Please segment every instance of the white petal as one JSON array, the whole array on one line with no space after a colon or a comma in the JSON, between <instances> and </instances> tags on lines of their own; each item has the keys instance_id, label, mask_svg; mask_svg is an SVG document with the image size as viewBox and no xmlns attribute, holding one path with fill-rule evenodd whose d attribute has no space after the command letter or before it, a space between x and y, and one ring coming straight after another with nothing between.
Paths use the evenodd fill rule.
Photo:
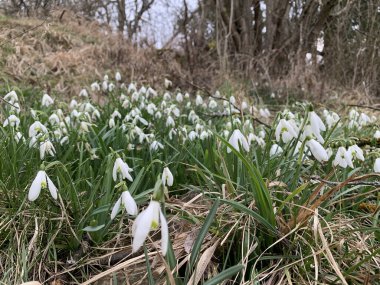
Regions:
<instances>
[{"instance_id":1,"label":"white petal","mask_svg":"<svg viewBox=\"0 0 380 285\"><path fill-rule=\"evenodd\" d=\"M160 213L161 231L161 246L162 254L165 256L167 252L168 247L169 239L168 225L166 219L161 210L160 209Z\"/></svg>"},{"instance_id":2,"label":"white petal","mask_svg":"<svg viewBox=\"0 0 380 285\"><path fill-rule=\"evenodd\" d=\"M44 171L39 171L36 176L30 188L28 195L28 199L29 201L33 201L37 199L40 193L41 189L41 185L43 181L47 181L45 179L45 175L46 175Z\"/></svg>"},{"instance_id":3,"label":"white petal","mask_svg":"<svg viewBox=\"0 0 380 285\"><path fill-rule=\"evenodd\" d=\"M116 160L114 164L113 171L112 176L113 174L113 179L116 183L117 179L117 175L118 165L118 161Z\"/></svg>"},{"instance_id":4,"label":"white petal","mask_svg":"<svg viewBox=\"0 0 380 285\"><path fill-rule=\"evenodd\" d=\"M147 209L140 213L140 214L135 221L133 228L134 228L133 237L132 251L133 253L137 251L144 243L144 242L150 231L153 218L153 213L154 207L153 209L152 204L150 204Z\"/></svg>"},{"instance_id":5,"label":"white petal","mask_svg":"<svg viewBox=\"0 0 380 285\"><path fill-rule=\"evenodd\" d=\"M55 185L54 184L46 174L47 173L45 173L48 183L48 187L52 197L55 199L57 199L57 191L58 191Z\"/></svg>"},{"instance_id":6,"label":"white petal","mask_svg":"<svg viewBox=\"0 0 380 285\"><path fill-rule=\"evenodd\" d=\"M115 218L119 211L121 203L121 197L120 197L115 204L112 209L111 214L111 220L113 220Z\"/></svg>"},{"instance_id":7,"label":"white petal","mask_svg":"<svg viewBox=\"0 0 380 285\"><path fill-rule=\"evenodd\" d=\"M130 191L124 191L121 196L124 206L126 210L129 215L137 215L138 211L137 205L135 201L129 192Z\"/></svg>"}]
</instances>

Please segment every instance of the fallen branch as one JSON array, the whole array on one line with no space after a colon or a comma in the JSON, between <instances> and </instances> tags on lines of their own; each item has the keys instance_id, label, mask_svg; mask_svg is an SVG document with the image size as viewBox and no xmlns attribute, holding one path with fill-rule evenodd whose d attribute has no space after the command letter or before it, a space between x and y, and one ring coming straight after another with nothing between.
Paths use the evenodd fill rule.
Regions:
<instances>
[{"instance_id":1,"label":"fallen branch","mask_svg":"<svg viewBox=\"0 0 380 285\"><path fill-rule=\"evenodd\" d=\"M354 185L369 186L373 186L380 187L380 181L351 181L346 184L348 185ZM338 185L342 183L343 182L337 182L324 179L318 176L311 176L310 179L317 180L326 184L331 185ZM380 176L379 174L378 176Z\"/></svg>"}]
</instances>

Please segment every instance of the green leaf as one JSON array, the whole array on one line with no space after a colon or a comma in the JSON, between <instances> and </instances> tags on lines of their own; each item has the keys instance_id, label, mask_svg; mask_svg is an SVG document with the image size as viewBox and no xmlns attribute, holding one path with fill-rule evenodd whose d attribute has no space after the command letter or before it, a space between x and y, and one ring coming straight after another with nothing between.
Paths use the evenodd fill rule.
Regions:
<instances>
[{"instance_id":1,"label":"green leaf","mask_svg":"<svg viewBox=\"0 0 380 285\"><path fill-rule=\"evenodd\" d=\"M243 265L239 264L238 264L227 269L216 275L216 276L209 280L204 283L203 285L215 285L220 284L224 281L240 272L244 267Z\"/></svg>"}]
</instances>

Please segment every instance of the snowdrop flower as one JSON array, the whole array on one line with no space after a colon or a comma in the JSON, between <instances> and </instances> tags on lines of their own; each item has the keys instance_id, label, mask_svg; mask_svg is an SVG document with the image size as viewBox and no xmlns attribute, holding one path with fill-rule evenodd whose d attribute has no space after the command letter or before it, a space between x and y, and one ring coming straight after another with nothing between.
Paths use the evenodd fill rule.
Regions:
<instances>
[{"instance_id":1,"label":"snowdrop flower","mask_svg":"<svg viewBox=\"0 0 380 285\"><path fill-rule=\"evenodd\" d=\"M248 109L248 107L249 107L247 102L243 101L241 104L241 109L244 110Z\"/></svg>"},{"instance_id":2,"label":"snowdrop flower","mask_svg":"<svg viewBox=\"0 0 380 285\"><path fill-rule=\"evenodd\" d=\"M168 225L165 217L161 209L159 202L152 200L147 208L138 215L133 224L132 229L133 242L132 247L132 252L136 252L143 244L148 235L151 230L156 230L161 223L161 250L163 255L166 255L168 247L169 238Z\"/></svg>"},{"instance_id":3,"label":"snowdrop flower","mask_svg":"<svg viewBox=\"0 0 380 285\"><path fill-rule=\"evenodd\" d=\"M60 145L64 145L65 144L69 141L69 137L67 136L63 137L60 141Z\"/></svg>"},{"instance_id":4,"label":"snowdrop flower","mask_svg":"<svg viewBox=\"0 0 380 285\"><path fill-rule=\"evenodd\" d=\"M116 72L115 76L115 80L118 82L121 81L121 76L120 72Z\"/></svg>"},{"instance_id":5,"label":"snowdrop flower","mask_svg":"<svg viewBox=\"0 0 380 285\"><path fill-rule=\"evenodd\" d=\"M120 206L123 205L129 215L133 215L133 216L138 214L138 210L137 205L135 201L129 192L130 191L124 191L113 207L111 213L111 220L113 220L116 216L118 213L120 209Z\"/></svg>"},{"instance_id":6,"label":"snowdrop flower","mask_svg":"<svg viewBox=\"0 0 380 285\"><path fill-rule=\"evenodd\" d=\"M102 84L102 89L103 91L107 91L108 87L108 82L107 81L103 81Z\"/></svg>"},{"instance_id":7,"label":"snowdrop flower","mask_svg":"<svg viewBox=\"0 0 380 285\"><path fill-rule=\"evenodd\" d=\"M136 85L134 83L130 83L128 86L128 91L127 89L128 93L136 92L137 90Z\"/></svg>"},{"instance_id":8,"label":"snowdrop flower","mask_svg":"<svg viewBox=\"0 0 380 285\"><path fill-rule=\"evenodd\" d=\"M114 111L111 115L112 118L118 117L120 120L122 116L121 116L120 112L117 111L119 110L114 110Z\"/></svg>"},{"instance_id":9,"label":"snowdrop flower","mask_svg":"<svg viewBox=\"0 0 380 285\"><path fill-rule=\"evenodd\" d=\"M94 91L100 91L100 87L99 83L95 82L93 82L90 87L91 87L91 90Z\"/></svg>"},{"instance_id":10,"label":"snowdrop flower","mask_svg":"<svg viewBox=\"0 0 380 285\"><path fill-rule=\"evenodd\" d=\"M217 108L218 106L217 102L214 100L212 99L209 101L208 108L212 110L213 109Z\"/></svg>"},{"instance_id":11,"label":"snowdrop flower","mask_svg":"<svg viewBox=\"0 0 380 285\"><path fill-rule=\"evenodd\" d=\"M110 118L109 121L109 128L111 128L111 129L115 127L116 125L114 118Z\"/></svg>"},{"instance_id":12,"label":"snowdrop flower","mask_svg":"<svg viewBox=\"0 0 380 285\"><path fill-rule=\"evenodd\" d=\"M186 98L184 99L189 99L190 97L190 95L187 91L184 96Z\"/></svg>"},{"instance_id":13,"label":"snowdrop flower","mask_svg":"<svg viewBox=\"0 0 380 285\"><path fill-rule=\"evenodd\" d=\"M149 87L147 91L147 95L149 96L152 95L152 97L157 97L158 95L157 91L150 87Z\"/></svg>"},{"instance_id":14,"label":"snowdrop flower","mask_svg":"<svg viewBox=\"0 0 380 285\"><path fill-rule=\"evenodd\" d=\"M335 159L333 161L333 166L337 167L336 166L338 165L343 168L346 168L348 164L346 159L346 155L347 149L346 151L345 147L339 147L336 154Z\"/></svg>"},{"instance_id":15,"label":"snowdrop flower","mask_svg":"<svg viewBox=\"0 0 380 285\"><path fill-rule=\"evenodd\" d=\"M191 131L188 135L189 140L192 141L196 139L197 137L198 139L198 135L196 131L195 133L194 129L193 131Z\"/></svg>"},{"instance_id":16,"label":"snowdrop flower","mask_svg":"<svg viewBox=\"0 0 380 285\"><path fill-rule=\"evenodd\" d=\"M374 167L374 172L379 173L380 171L380 158L378 158L375 160Z\"/></svg>"},{"instance_id":17,"label":"snowdrop flower","mask_svg":"<svg viewBox=\"0 0 380 285\"><path fill-rule=\"evenodd\" d=\"M364 161L365 159L363 154L363 150L358 146L356 144L354 145L353 145L348 148L348 152L350 152L351 153L353 158L356 159L360 159L358 160Z\"/></svg>"},{"instance_id":18,"label":"snowdrop flower","mask_svg":"<svg viewBox=\"0 0 380 285\"><path fill-rule=\"evenodd\" d=\"M177 131L173 128L169 131L169 132L168 136L169 134L169 139L172 140L174 135L175 137L177 135Z\"/></svg>"},{"instance_id":19,"label":"snowdrop flower","mask_svg":"<svg viewBox=\"0 0 380 285\"><path fill-rule=\"evenodd\" d=\"M29 128L29 138L37 136L40 133L47 133L48 131L46 127L38 121L35 121Z\"/></svg>"},{"instance_id":20,"label":"snowdrop flower","mask_svg":"<svg viewBox=\"0 0 380 285\"><path fill-rule=\"evenodd\" d=\"M83 121L81 121L80 124L79 132L82 133L87 133L91 130L88 128L92 125L90 123Z\"/></svg>"},{"instance_id":21,"label":"snowdrop flower","mask_svg":"<svg viewBox=\"0 0 380 285\"><path fill-rule=\"evenodd\" d=\"M19 143L21 139L24 143L25 142L25 138L24 137L21 133L22 132L17 132L14 137L14 138L18 144Z\"/></svg>"},{"instance_id":22,"label":"snowdrop flower","mask_svg":"<svg viewBox=\"0 0 380 285\"><path fill-rule=\"evenodd\" d=\"M203 104L203 100L201 96L198 94L196 97L196 102L195 100L196 106L199 106Z\"/></svg>"},{"instance_id":23,"label":"snowdrop flower","mask_svg":"<svg viewBox=\"0 0 380 285\"><path fill-rule=\"evenodd\" d=\"M264 109L260 109L259 112L260 116L264 118L269 118L271 114L270 115L270 111L266 108Z\"/></svg>"},{"instance_id":24,"label":"snowdrop flower","mask_svg":"<svg viewBox=\"0 0 380 285\"><path fill-rule=\"evenodd\" d=\"M45 189L48 188L52 197L57 200L57 193L58 191L56 187L50 179L44 170L40 170L37 174L34 180L31 185L28 195L28 200L30 201L34 201L39 197L41 189Z\"/></svg>"},{"instance_id":25,"label":"snowdrop flower","mask_svg":"<svg viewBox=\"0 0 380 285\"><path fill-rule=\"evenodd\" d=\"M292 140L292 139L297 137L297 134L293 127L287 120L283 119L281 119L278 124L275 131L276 141L279 142L280 142L281 138L283 142L286 143L287 143Z\"/></svg>"},{"instance_id":26,"label":"snowdrop flower","mask_svg":"<svg viewBox=\"0 0 380 285\"><path fill-rule=\"evenodd\" d=\"M346 162L347 160L347 165L352 168L354 168L353 161L353 160L357 159L362 161L366 160L364 158L363 151L356 145L351 145L347 150L345 154Z\"/></svg>"},{"instance_id":27,"label":"snowdrop flower","mask_svg":"<svg viewBox=\"0 0 380 285\"><path fill-rule=\"evenodd\" d=\"M16 116L12 114L12 115L9 116L3 123L3 127L5 127L9 125L12 127L14 127L18 128L18 127L20 123L20 119Z\"/></svg>"},{"instance_id":28,"label":"snowdrop flower","mask_svg":"<svg viewBox=\"0 0 380 285\"><path fill-rule=\"evenodd\" d=\"M73 99L70 101L69 108L73 110L74 109L78 107L78 102L74 99Z\"/></svg>"},{"instance_id":29,"label":"snowdrop flower","mask_svg":"<svg viewBox=\"0 0 380 285\"><path fill-rule=\"evenodd\" d=\"M175 122L173 118L170 116L169 115L166 121L166 127L173 127L175 126Z\"/></svg>"},{"instance_id":30,"label":"snowdrop flower","mask_svg":"<svg viewBox=\"0 0 380 285\"><path fill-rule=\"evenodd\" d=\"M178 92L180 93L177 93L176 97L176 101L180 103L183 102L183 97L182 93Z\"/></svg>"},{"instance_id":31,"label":"snowdrop flower","mask_svg":"<svg viewBox=\"0 0 380 285\"><path fill-rule=\"evenodd\" d=\"M165 92L163 96L163 100L168 101L172 100L171 99L171 96L169 92Z\"/></svg>"},{"instance_id":32,"label":"snowdrop flower","mask_svg":"<svg viewBox=\"0 0 380 285\"><path fill-rule=\"evenodd\" d=\"M79 94L80 97L84 97L87 98L88 97L88 93L86 89L82 89Z\"/></svg>"},{"instance_id":33,"label":"snowdrop flower","mask_svg":"<svg viewBox=\"0 0 380 285\"><path fill-rule=\"evenodd\" d=\"M145 87L146 86L142 86L138 92L141 94L146 94L147 90Z\"/></svg>"},{"instance_id":34,"label":"snowdrop flower","mask_svg":"<svg viewBox=\"0 0 380 285\"><path fill-rule=\"evenodd\" d=\"M377 129L374 135L375 140L376 139L380 139L380 131L378 130Z\"/></svg>"},{"instance_id":35,"label":"snowdrop flower","mask_svg":"<svg viewBox=\"0 0 380 285\"><path fill-rule=\"evenodd\" d=\"M131 172L134 170L131 168L129 168L128 164L124 162L121 158L117 158L114 164L113 171L113 178L116 183L118 177L122 179L127 179L132 182L133 182L133 179L129 172Z\"/></svg>"},{"instance_id":36,"label":"snowdrop flower","mask_svg":"<svg viewBox=\"0 0 380 285\"><path fill-rule=\"evenodd\" d=\"M111 82L108 86L108 91L111 92L115 89L115 85L112 83Z\"/></svg>"},{"instance_id":37,"label":"snowdrop flower","mask_svg":"<svg viewBox=\"0 0 380 285\"><path fill-rule=\"evenodd\" d=\"M51 124L54 125L59 124L60 122L60 120L57 114L53 113L49 118L50 119L48 119Z\"/></svg>"},{"instance_id":38,"label":"snowdrop flower","mask_svg":"<svg viewBox=\"0 0 380 285\"><path fill-rule=\"evenodd\" d=\"M314 139L309 139L306 144L309 148L312 154L319 162L328 161L329 157L326 150L323 147L319 142Z\"/></svg>"},{"instance_id":39,"label":"snowdrop flower","mask_svg":"<svg viewBox=\"0 0 380 285\"><path fill-rule=\"evenodd\" d=\"M172 81L169 80L165 78L164 83L165 88L167 89L171 87L172 85Z\"/></svg>"},{"instance_id":40,"label":"snowdrop flower","mask_svg":"<svg viewBox=\"0 0 380 285\"><path fill-rule=\"evenodd\" d=\"M283 151L283 150L279 145L275 144L273 144L270 149L270 155L271 157L282 153Z\"/></svg>"},{"instance_id":41,"label":"snowdrop flower","mask_svg":"<svg viewBox=\"0 0 380 285\"><path fill-rule=\"evenodd\" d=\"M171 172L168 167L165 167L162 174L162 182L163 186L167 186L165 185L172 186L173 184L173 176Z\"/></svg>"},{"instance_id":42,"label":"snowdrop flower","mask_svg":"<svg viewBox=\"0 0 380 285\"><path fill-rule=\"evenodd\" d=\"M236 100L234 96L230 96L229 101L231 104L235 105L236 101Z\"/></svg>"},{"instance_id":43,"label":"snowdrop flower","mask_svg":"<svg viewBox=\"0 0 380 285\"><path fill-rule=\"evenodd\" d=\"M330 129L337 124L340 119L339 115L336 113L331 111L331 112L324 110L324 114L328 128Z\"/></svg>"},{"instance_id":44,"label":"snowdrop flower","mask_svg":"<svg viewBox=\"0 0 380 285\"><path fill-rule=\"evenodd\" d=\"M48 107L54 103L54 101L48 94L44 94L42 98L42 106Z\"/></svg>"},{"instance_id":45,"label":"snowdrop flower","mask_svg":"<svg viewBox=\"0 0 380 285\"><path fill-rule=\"evenodd\" d=\"M40 144L40 159L43 160L45 156L46 152L47 153L52 156L54 156L56 151L52 143L48 140L46 140Z\"/></svg>"},{"instance_id":46,"label":"snowdrop flower","mask_svg":"<svg viewBox=\"0 0 380 285\"><path fill-rule=\"evenodd\" d=\"M371 118L367 115L365 113L361 113L359 119L359 124L362 126L364 126L371 122Z\"/></svg>"},{"instance_id":47,"label":"snowdrop flower","mask_svg":"<svg viewBox=\"0 0 380 285\"><path fill-rule=\"evenodd\" d=\"M317 114L313 111L309 113L309 120L311 127L311 128L313 132L316 136L320 134L321 131L325 131L326 129L326 128L323 122Z\"/></svg>"},{"instance_id":48,"label":"snowdrop flower","mask_svg":"<svg viewBox=\"0 0 380 285\"><path fill-rule=\"evenodd\" d=\"M18 102L18 97L16 92L14 91L12 91L10 92L5 95L3 99L7 102L11 104L16 104L14 103Z\"/></svg>"},{"instance_id":49,"label":"snowdrop flower","mask_svg":"<svg viewBox=\"0 0 380 285\"><path fill-rule=\"evenodd\" d=\"M244 150L248 152L249 152L249 144L246 138L241 132L239 129L235 129L237 130L234 130L229 140L229 142L233 148L234 147L237 151L240 151L239 143L240 143ZM231 153L231 149L229 148L227 148L227 153Z\"/></svg>"},{"instance_id":50,"label":"snowdrop flower","mask_svg":"<svg viewBox=\"0 0 380 285\"><path fill-rule=\"evenodd\" d=\"M157 151L159 149L163 149L164 147L161 143L155 140L155 141L152 142L150 146L150 150L153 151Z\"/></svg>"}]
</instances>

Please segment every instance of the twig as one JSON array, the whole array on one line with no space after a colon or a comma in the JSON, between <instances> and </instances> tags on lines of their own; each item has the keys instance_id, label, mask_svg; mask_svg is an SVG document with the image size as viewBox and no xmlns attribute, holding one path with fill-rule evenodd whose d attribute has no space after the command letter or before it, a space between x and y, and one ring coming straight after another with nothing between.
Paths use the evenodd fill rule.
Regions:
<instances>
[{"instance_id":1,"label":"twig","mask_svg":"<svg viewBox=\"0 0 380 285\"><path fill-rule=\"evenodd\" d=\"M373 182L367 181L351 181L346 184L348 185L354 185L369 186L373 186L380 187L380 181L371 181ZM318 176L310 176L310 179L318 180L318 181L331 185L338 185L342 183L342 182L329 181Z\"/></svg>"},{"instance_id":2,"label":"twig","mask_svg":"<svg viewBox=\"0 0 380 285\"><path fill-rule=\"evenodd\" d=\"M354 107L365 108L377 111L380 111L380 108L374 107L375 106L363 105L353 104L349 104L346 106Z\"/></svg>"},{"instance_id":3,"label":"twig","mask_svg":"<svg viewBox=\"0 0 380 285\"><path fill-rule=\"evenodd\" d=\"M21 109L19 107L7 101L1 97L0 96L0 100L8 104L17 109Z\"/></svg>"}]
</instances>

